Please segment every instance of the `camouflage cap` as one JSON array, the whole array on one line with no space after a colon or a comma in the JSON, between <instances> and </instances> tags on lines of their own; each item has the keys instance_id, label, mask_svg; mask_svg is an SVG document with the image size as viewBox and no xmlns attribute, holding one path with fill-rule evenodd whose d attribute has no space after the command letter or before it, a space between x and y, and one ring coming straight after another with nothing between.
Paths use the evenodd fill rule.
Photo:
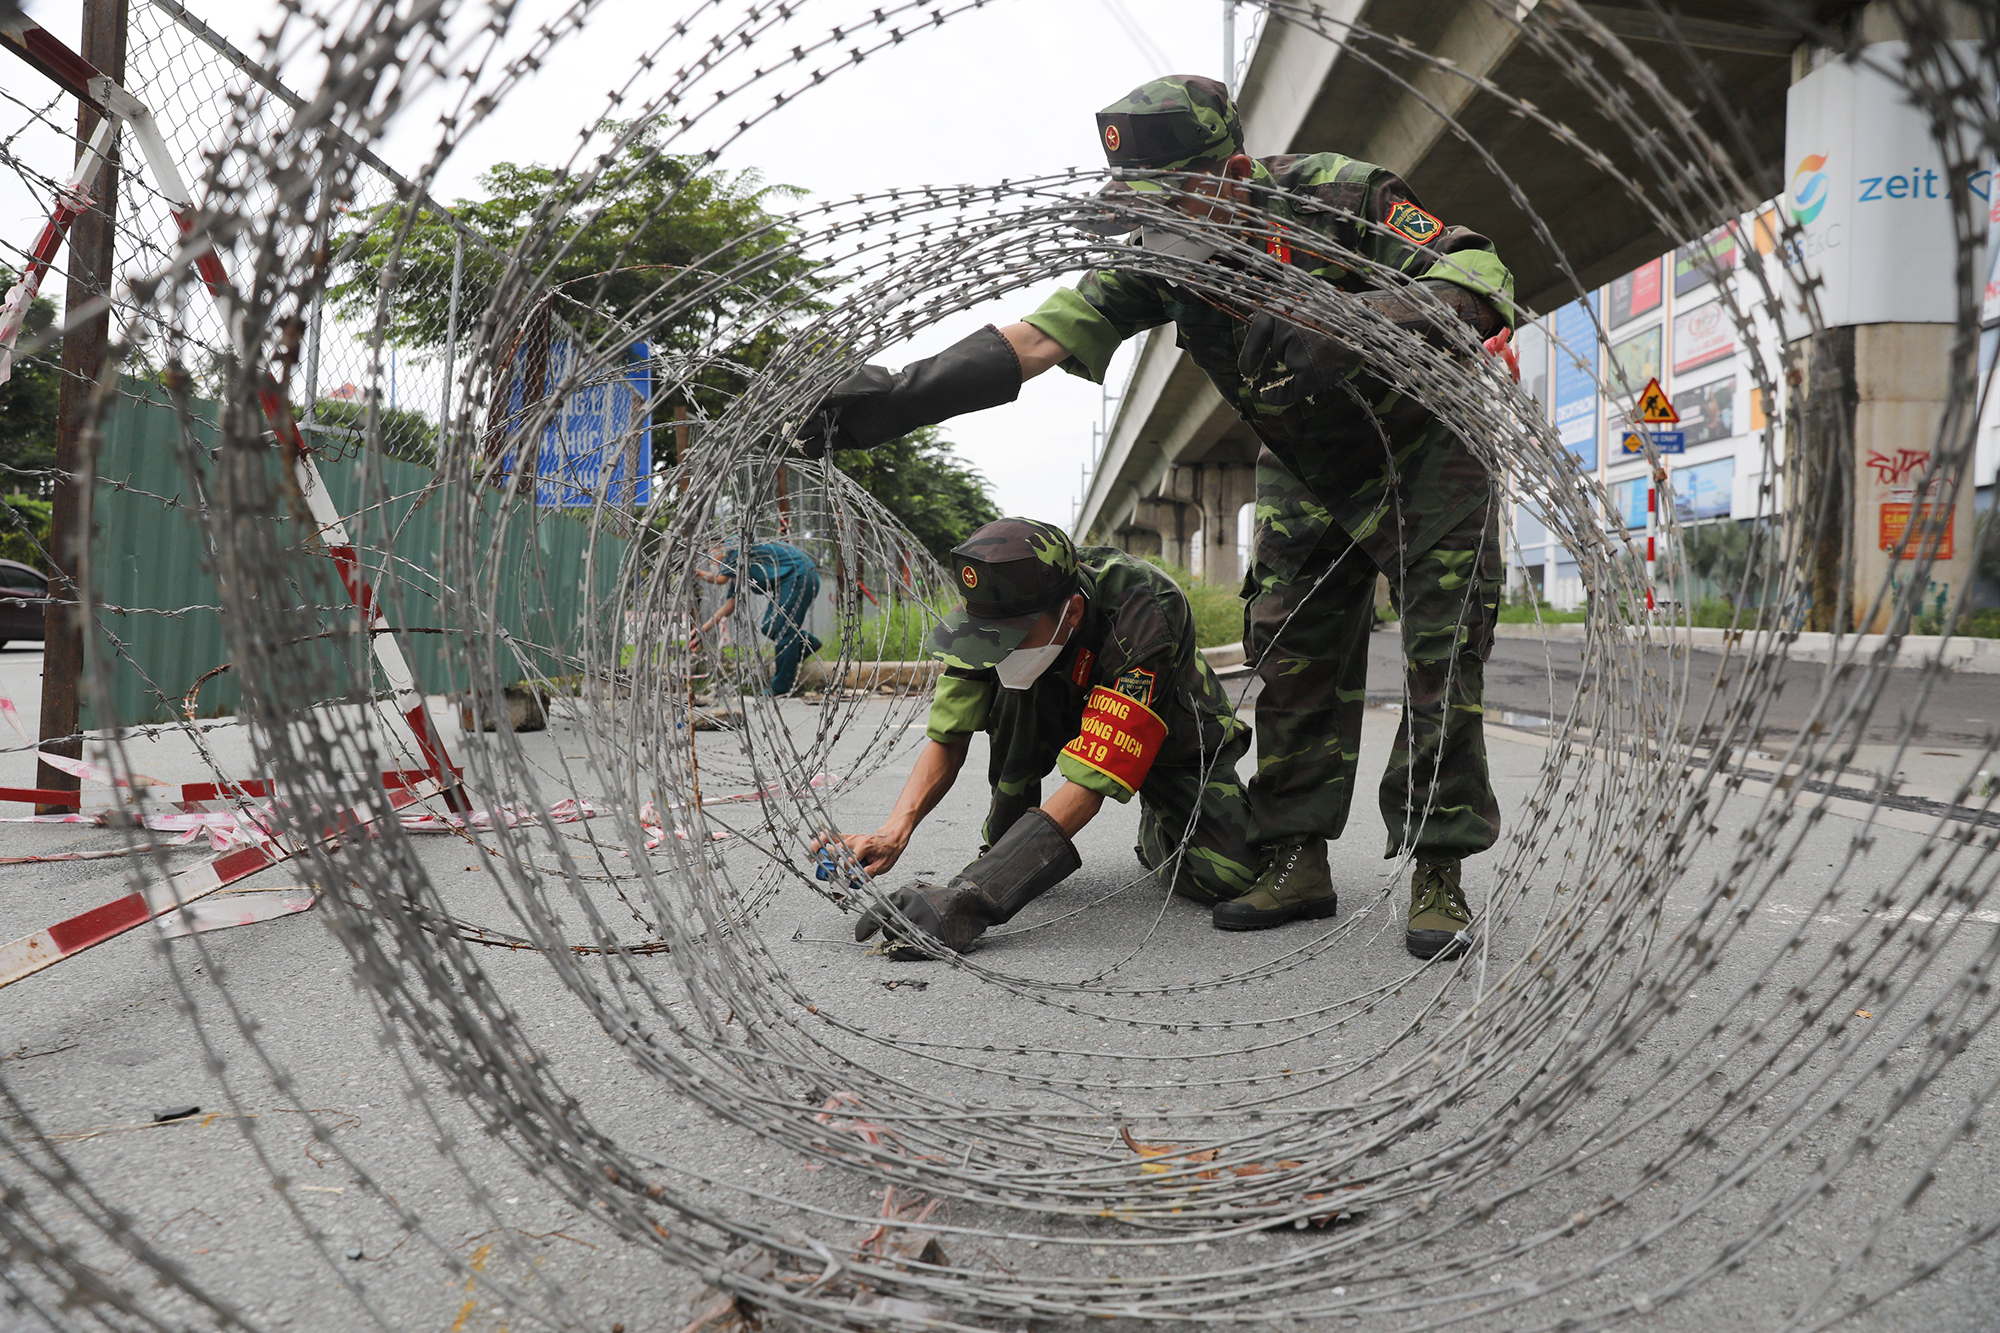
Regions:
<instances>
[{"instance_id":1,"label":"camouflage cap","mask_svg":"<svg viewBox=\"0 0 2000 1333\"><path fill-rule=\"evenodd\" d=\"M964 606L945 617L932 633L933 654L949 665L975 671L993 667L1018 647L1045 613L1079 590L1078 563L1074 546L1067 534L1051 524L1023 518L1002 518L980 528L951 551L950 572L967 594Z\"/></svg>"},{"instance_id":2,"label":"camouflage cap","mask_svg":"<svg viewBox=\"0 0 2000 1333\"><path fill-rule=\"evenodd\" d=\"M1202 169L1242 151L1243 136L1238 112L1224 85L1207 77L1175 75L1149 81L1096 114L1100 140L1113 171L1165 171ZM1164 188L1159 182L1133 181L1132 188L1144 191Z\"/></svg>"}]
</instances>

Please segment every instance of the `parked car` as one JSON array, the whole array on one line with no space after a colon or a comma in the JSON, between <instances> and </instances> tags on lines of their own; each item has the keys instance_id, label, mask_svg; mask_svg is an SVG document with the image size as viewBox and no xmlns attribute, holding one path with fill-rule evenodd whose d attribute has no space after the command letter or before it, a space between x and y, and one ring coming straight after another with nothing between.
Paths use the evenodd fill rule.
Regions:
<instances>
[{"instance_id":1,"label":"parked car","mask_svg":"<svg viewBox=\"0 0 2000 1333\"><path fill-rule=\"evenodd\" d=\"M44 637L46 603L49 593L48 579L30 566L15 561L0 559L0 647L13 640L41 641Z\"/></svg>"}]
</instances>

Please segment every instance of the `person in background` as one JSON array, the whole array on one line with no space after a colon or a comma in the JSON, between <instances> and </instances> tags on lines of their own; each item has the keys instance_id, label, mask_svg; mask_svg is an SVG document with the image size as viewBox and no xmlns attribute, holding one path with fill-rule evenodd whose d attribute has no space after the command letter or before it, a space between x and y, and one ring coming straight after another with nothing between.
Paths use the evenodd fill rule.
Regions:
<instances>
[{"instance_id":1,"label":"person in background","mask_svg":"<svg viewBox=\"0 0 2000 1333\"><path fill-rule=\"evenodd\" d=\"M747 576L751 590L768 598L759 630L775 647L769 694L786 695L794 689L801 660L820 649L822 642L807 629L812 606L821 591L819 577L812 558L800 548L780 540L755 543L749 548L747 568L739 572L737 550L717 548L710 554L720 568L714 571L696 569L697 578L729 588L725 602L697 628L697 636L705 635L736 610L739 582Z\"/></svg>"}]
</instances>

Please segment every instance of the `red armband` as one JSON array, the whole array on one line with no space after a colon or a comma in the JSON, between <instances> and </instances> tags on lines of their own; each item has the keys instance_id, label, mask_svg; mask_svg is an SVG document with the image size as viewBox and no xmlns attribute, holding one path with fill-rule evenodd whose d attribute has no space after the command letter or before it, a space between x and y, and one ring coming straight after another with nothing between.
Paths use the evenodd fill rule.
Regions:
<instances>
[{"instance_id":1,"label":"red armband","mask_svg":"<svg viewBox=\"0 0 2000 1333\"><path fill-rule=\"evenodd\" d=\"M1064 754L1112 779L1130 792L1136 792L1143 783L1169 731L1163 719L1144 704L1104 686L1096 686L1087 700L1077 736L1064 747Z\"/></svg>"}]
</instances>

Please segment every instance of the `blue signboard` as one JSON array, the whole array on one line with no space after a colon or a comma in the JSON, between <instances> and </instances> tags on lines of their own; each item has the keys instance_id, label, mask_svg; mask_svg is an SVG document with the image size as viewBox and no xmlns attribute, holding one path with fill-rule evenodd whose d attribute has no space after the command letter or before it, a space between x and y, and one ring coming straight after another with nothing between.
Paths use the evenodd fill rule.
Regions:
<instances>
[{"instance_id":1,"label":"blue signboard","mask_svg":"<svg viewBox=\"0 0 2000 1333\"><path fill-rule=\"evenodd\" d=\"M1731 457L1672 472L1671 483L1674 491L1677 520L1683 523L1731 516L1735 459Z\"/></svg>"},{"instance_id":2,"label":"blue signboard","mask_svg":"<svg viewBox=\"0 0 2000 1333\"><path fill-rule=\"evenodd\" d=\"M634 344L623 367L602 365L573 385L544 426L536 453L536 504L547 507L589 507L601 502L617 506L644 505L650 500L652 441L648 408L651 394L650 354L646 343ZM549 340L544 373L544 394L563 386L575 372L576 346L565 336ZM529 353L525 346L516 352L508 402L508 418L517 419L525 408ZM511 449L502 463L503 472L512 472L514 456Z\"/></svg>"},{"instance_id":3,"label":"blue signboard","mask_svg":"<svg viewBox=\"0 0 2000 1333\"><path fill-rule=\"evenodd\" d=\"M1586 471L1598 466L1598 384L1599 346L1596 326L1582 300L1560 308L1554 316L1553 385L1552 395L1555 425L1560 442L1574 454Z\"/></svg>"},{"instance_id":4,"label":"blue signboard","mask_svg":"<svg viewBox=\"0 0 2000 1333\"><path fill-rule=\"evenodd\" d=\"M1684 454L1686 450L1686 433L1682 431L1650 431L1655 450L1661 454ZM1621 445L1623 454L1630 456L1639 456L1644 454L1644 447L1638 432L1627 431L1623 434Z\"/></svg>"}]
</instances>

